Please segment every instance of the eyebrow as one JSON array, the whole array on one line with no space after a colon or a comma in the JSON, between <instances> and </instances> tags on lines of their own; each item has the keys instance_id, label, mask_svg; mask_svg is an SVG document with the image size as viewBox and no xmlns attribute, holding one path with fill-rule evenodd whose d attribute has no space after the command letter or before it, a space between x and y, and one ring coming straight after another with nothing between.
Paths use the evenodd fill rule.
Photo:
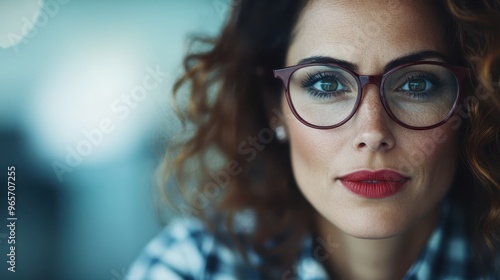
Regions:
<instances>
[{"instance_id":1,"label":"eyebrow","mask_svg":"<svg viewBox=\"0 0 500 280\"><path fill-rule=\"evenodd\" d=\"M392 60L389 63L388 62L384 68L384 72L386 72L393 68L397 67L397 66L412 62L421 61L427 59L435 58L443 60L444 62L448 62L450 61L448 57L444 54L440 52L428 50L424 51L422 51L409 54Z\"/></svg>"},{"instance_id":2,"label":"eyebrow","mask_svg":"<svg viewBox=\"0 0 500 280\"><path fill-rule=\"evenodd\" d=\"M312 56L314 57L303 58L305 59L300 60L298 64L296 65L310 64L312 63L337 64L345 68L347 68L353 71L357 71L358 67L357 65L347 61L325 56Z\"/></svg>"},{"instance_id":3,"label":"eyebrow","mask_svg":"<svg viewBox=\"0 0 500 280\"><path fill-rule=\"evenodd\" d=\"M384 73L400 65L413 62L425 60L426 59L435 58L443 60L445 62L449 62L449 58L444 54L440 52L428 50L407 54L401 57L396 58L390 61L386 64L384 68ZM337 64L343 67L351 70L356 72L359 68L358 65L347 61L331 57L325 56L313 56L311 57L305 58L299 61L298 65L308 64L313 63Z\"/></svg>"}]
</instances>

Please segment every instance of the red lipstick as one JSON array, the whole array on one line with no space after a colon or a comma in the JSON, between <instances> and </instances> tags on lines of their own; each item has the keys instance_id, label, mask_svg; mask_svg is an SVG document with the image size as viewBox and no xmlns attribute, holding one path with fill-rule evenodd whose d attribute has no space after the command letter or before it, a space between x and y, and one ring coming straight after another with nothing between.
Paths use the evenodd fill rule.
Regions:
<instances>
[{"instance_id":1,"label":"red lipstick","mask_svg":"<svg viewBox=\"0 0 500 280\"><path fill-rule=\"evenodd\" d=\"M367 198L385 198L396 194L401 190L409 179L398 172L387 170L380 170L378 171L358 171L342 176L338 178L347 189L360 196Z\"/></svg>"}]
</instances>

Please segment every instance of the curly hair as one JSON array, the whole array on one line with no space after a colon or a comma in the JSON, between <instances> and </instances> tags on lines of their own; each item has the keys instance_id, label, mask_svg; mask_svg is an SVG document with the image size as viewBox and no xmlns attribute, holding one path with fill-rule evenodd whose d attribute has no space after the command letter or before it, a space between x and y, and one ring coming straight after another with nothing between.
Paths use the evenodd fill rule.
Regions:
<instances>
[{"instance_id":1,"label":"curly hair","mask_svg":"<svg viewBox=\"0 0 500 280\"><path fill-rule=\"evenodd\" d=\"M244 257L245 253L235 235L239 228L234 219L238 213L250 209L255 216L257 226L246 240L259 255L287 267L299 252L299 240L315 226L311 222L314 211L299 190L293 178L288 145L277 140L272 130L274 123L279 123L281 116L277 107L282 93L281 83L273 77L272 70L283 67L288 46L293 36L294 26L307 0L276 0L272 1L240 0L234 2L234 10L220 34L217 38L196 37L192 41L189 54L184 59L185 72L174 85L173 94L184 129L181 133L184 137L171 146L160 169L162 197L183 214L193 215L205 222L209 230L217 231L214 220L222 220ZM457 173L473 185L454 187L462 196L475 195L473 220L481 230L480 242L494 255L500 241L500 120L500 1L444 0L438 4L445 14L448 40L460 59L471 69L472 77L464 103L466 114L460 118L462 151L461 164L463 171ZM264 241L280 236L285 241L273 247L266 246Z\"/></svg>"},{"instance_id":2,"label":"curly hair","mask_svg":"<svg viewBox=\"0 0 500 280\"><path fill-rule=\"evenodd\" d=\"M481 231L483 244L489 248L493 256L498 249L500 238L500 29L500 1L459 1L447 0L447 4L456 24L458 44L473 73L472 88L473 93L466 104L469 118L466 124L466 132L463 138L463 146L464 158L467 166L473 173L474 188L477 198L476 205L480 209L476 211L475 222Z\"/></svg>"}]
</instances>

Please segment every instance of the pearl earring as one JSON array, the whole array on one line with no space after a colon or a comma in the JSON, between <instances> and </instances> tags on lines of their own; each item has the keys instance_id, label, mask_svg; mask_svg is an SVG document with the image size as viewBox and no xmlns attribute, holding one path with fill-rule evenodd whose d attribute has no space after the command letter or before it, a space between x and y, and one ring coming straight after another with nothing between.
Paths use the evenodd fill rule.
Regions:
<instances>
[{"instance_id":1,"label":"pearl earring","mask_svg":"<svg viewBox=\"0 0 500 280\"><path fill-rule=\"evenodd\" d=\"M287 140L287 136L286 131L284 126L280 125L275 128L275 130L276 138L281 142Z\"/></svg>"}]
</instances>

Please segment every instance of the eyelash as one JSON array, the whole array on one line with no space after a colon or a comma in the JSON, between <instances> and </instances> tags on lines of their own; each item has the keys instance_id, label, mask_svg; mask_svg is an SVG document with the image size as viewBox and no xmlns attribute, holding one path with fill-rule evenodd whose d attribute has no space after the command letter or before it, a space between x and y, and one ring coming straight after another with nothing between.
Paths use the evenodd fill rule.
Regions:
<instances>
[{"instance_id":1,"label":"eyelash","mask_svg":"<svg viewBox=\"0 0 500 280\"><path fill-rule=\"evenodd\" d=\"M417 73L419 74L412 74L405 77L403 82L402 85L397 88L397 90L404 92L408 94L412 97L421 97L424 95L428 95L431 91L435 91L440 88L442 84L438 78L432 75L421 73ZM425 92L414 92L403 90L401 90L402 87L412 80L416 80L414 79L422 79L428 81L432 84L433 88L432 89Z\"/></svg>"},{"instance_id":2,"label":"eyelash","mask_svg":"<svg viewBox=\"0 0 500 280\"><path fill-rule=\"evenodd\" d=\"M341 82L342 78L340 75L336 75L331 72L330 71L328 75L327 72L319 72L315 74L307 74L307 79L303 80L302 82L302 86L305 88L310 87L320 80L326 78L334 78Z\"/></svg>"},{"instance_id":3,"label":"eyelash","mask_svg":"<svg viewBox=\"0 0 500 280\"><path fill-rule=\"evenodd\" d=\"M341 90L334 93L330 92L322 92L314 89L312 86L319 81L326 78L333 78L346 87L344 79L341 75L339 75L334 72L319 72L315 74L307 74L307 78L301 82L302 86L307 89L310 95L316 98L329 98L346 92L346 90Z\"/></svg>"}]
</instances>

